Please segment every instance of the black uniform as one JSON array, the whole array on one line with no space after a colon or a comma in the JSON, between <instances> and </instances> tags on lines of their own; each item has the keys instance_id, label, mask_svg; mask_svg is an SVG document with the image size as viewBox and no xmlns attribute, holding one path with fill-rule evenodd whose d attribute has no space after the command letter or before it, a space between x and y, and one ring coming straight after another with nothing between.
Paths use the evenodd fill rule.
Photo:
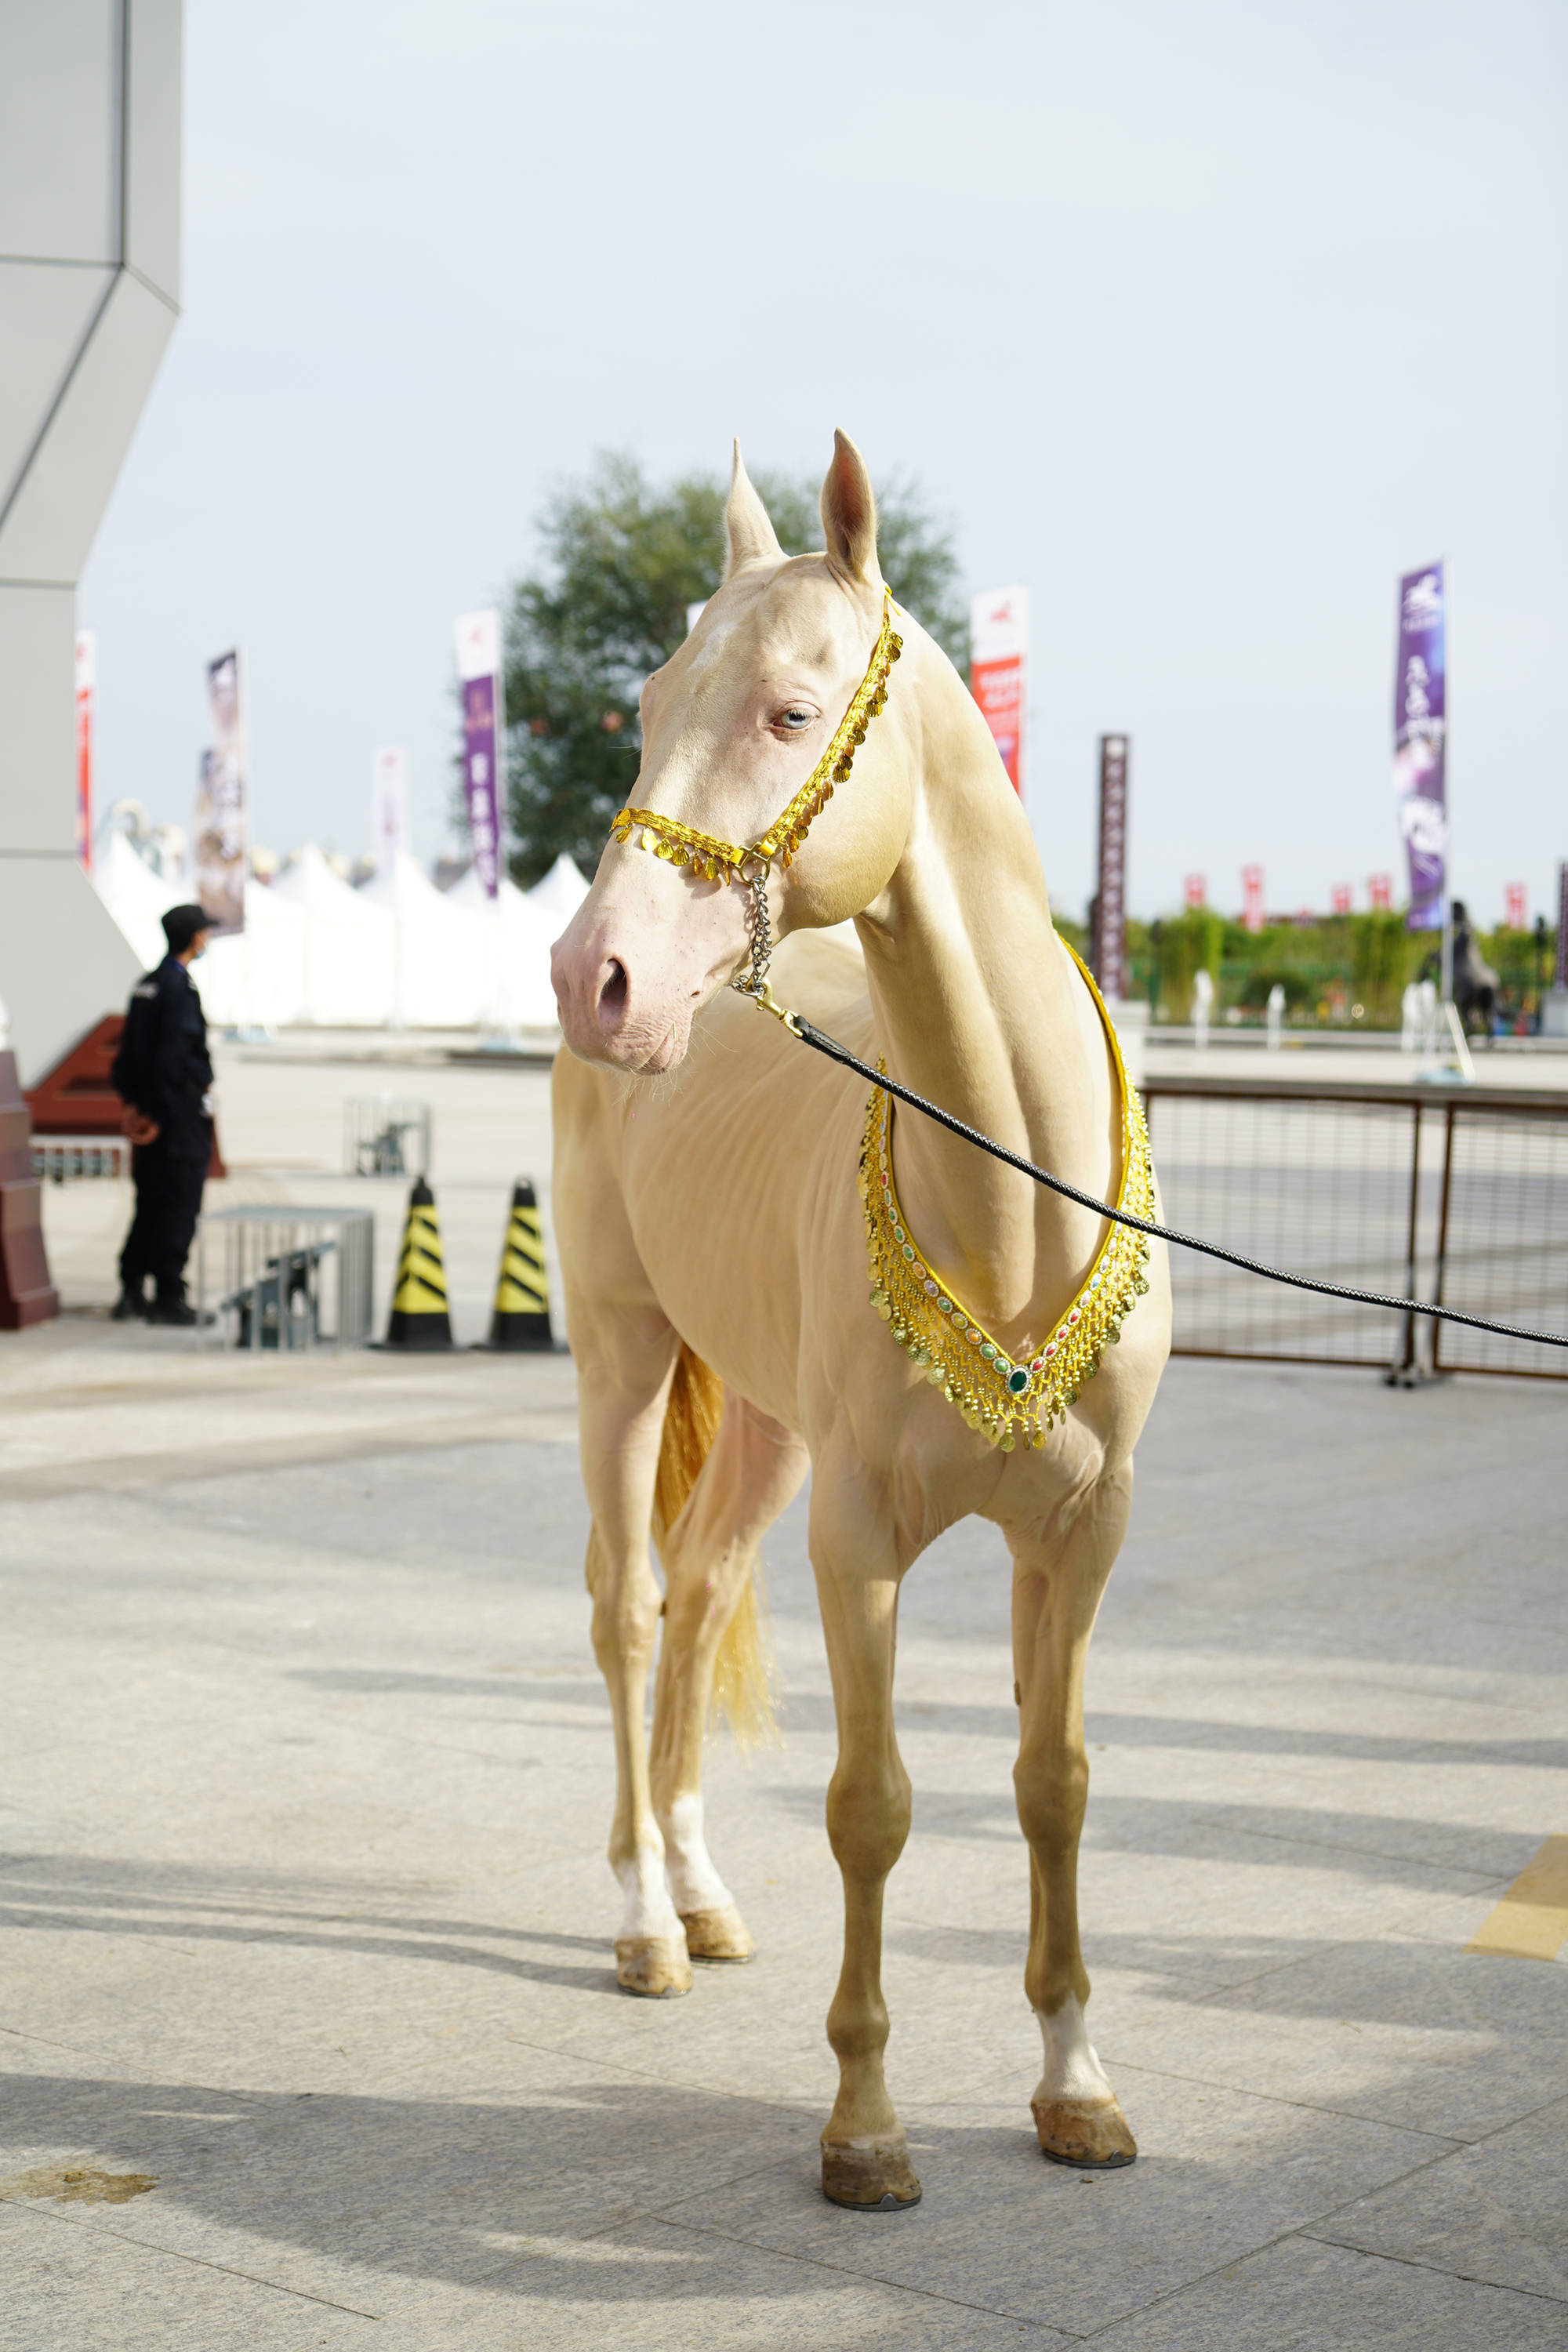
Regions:
<instances>
[{"instance_id":1,"label":"black uniform","mask_svg":"<svg viewBox=\"0 0 1568 2352\"><path fill-rule=\"evenodd\" d=\"M201 1205L204 1183L212 1150L213 1123L207 1101L213 1076L200 998L186 969L173 953L133 989L110 1081L122 1098L157 1123L160 1132L154 1140L132 1151L136 1210L119 1265L123 1291L140 1297L147 1275L154 1276L159 1302L171 1305L184 1299L184 1272Z\"/></svg>"}]
</instances>

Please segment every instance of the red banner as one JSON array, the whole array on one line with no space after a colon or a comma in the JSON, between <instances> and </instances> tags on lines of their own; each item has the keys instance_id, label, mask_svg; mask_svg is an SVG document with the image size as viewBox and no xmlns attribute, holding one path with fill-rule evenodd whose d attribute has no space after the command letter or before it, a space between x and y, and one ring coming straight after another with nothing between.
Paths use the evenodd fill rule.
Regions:
<instances>
[{"instance_id":1,"label":"red banner","mask_svg":"<svg viewBox=\"0 0 1568 2352\"><path fill-rule=\"evenodd\" d=\"M1348 883L1336 883L1331 887L1331 906L1334 916L1344 916L1351 914L1352 902L1352 886Z\"/></svg>"},{"instance_id":2,"label":"red banner","mask_svg":"<svg viewBox=\"0 0 1568 2352\"><path fill-rule=\"evenodd\" d=\"M1265 926L1265 897L1264 868L1258 865L1247 865L1241 869L1244 906L1242 920L1244 929L1250 933L1260 932Z\"/></svg>"},{"instance_id":3,"label":"red banner","mask_svg":"<svg viewBox=\"0 0 1568 2352\"><path fill-rule=\"evenodd\" d=\"M1384 873L1369 877L1368 888L1370 904L1373 911L1391 911L1393 904L1393 876Z\"/></svg>"},{"instance_id":4,"label":"red banner","mask_svg":"<svg viewBox=\"0 0 1568 2352\"><path fill-rule=\"evenodd\" d=\"M988 724L1013 788L1023 798L1028 593L1026 588L1016 586L977 595L972 603L971 627L972 649L971 690Z\"/></svg>"},{"instance_id":5,"label":"red banner","mask_svg":"<svg viewBox=\"0 0 1568 2352\"><path fill-rule=\"evenodd\" d=\"M1184 877L1184 905L1189 911L1201 911L1206 906L1206 877L1200 874L1189 874Z\"/></svg>"},{"instance_id":6,"label":"red banner","mask_svg":"<svg viewBox=\"0 0 1568 2352\"><path fill-rule=\"evenodd\" d=\"M1528 928L1527 887L1522 881L1505 885L1506 908L1506 927L1511 929L1523 930Z\"/></svg>"},{"instance_id":7,"label":"red banner","mask_svg":"<svg viewBox=\"0 0 1568 2352\"><path fill-rule=\"evenodd\" d=\"M77 633L75 650L75 690L77 796L77 855L83 866L90 871L92 857L92 802L96 678L96 635L89 630Z\"/></svg>"}]
</instances>

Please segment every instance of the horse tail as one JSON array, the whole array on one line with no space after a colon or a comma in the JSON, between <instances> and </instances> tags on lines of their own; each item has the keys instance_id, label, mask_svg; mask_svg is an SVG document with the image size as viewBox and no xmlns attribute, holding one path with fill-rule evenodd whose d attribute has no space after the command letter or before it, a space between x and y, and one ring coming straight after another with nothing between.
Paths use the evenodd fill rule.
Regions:
<instances>
[{"instance_id":1,"label":"horse tail","mask_svg":"<svg viewBox=\"0 0 1568 2352\"><path fill-rule=\"evenodd\" d=\"M665 1412L652 1509L652 1532L662 1553L718 1433L723 1409L723 1383L717 1374L682 1341ZM755 1564L720 1643L714 1671L713 1700L741 1749L780 1743L773 1711L772 1648L760 1563Z\"/></svg>"}]
</instances>

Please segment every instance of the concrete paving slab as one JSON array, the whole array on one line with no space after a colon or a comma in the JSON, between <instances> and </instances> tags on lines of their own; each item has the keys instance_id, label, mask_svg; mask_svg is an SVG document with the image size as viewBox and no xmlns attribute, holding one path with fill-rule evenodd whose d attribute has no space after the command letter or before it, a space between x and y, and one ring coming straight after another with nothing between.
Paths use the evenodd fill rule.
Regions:
<instances>
[{"instance_id":1,"label":"concrete paving slab","mask_svg":"<svg viewBox=\"0 0 1568 2352\"><path fill-rule=\"evenodd\" d=\"M491 2276L482 2305L477 2296L458 2320L432 2298L400 2297L389 2314L395 2340L422 2347L521 2343L563 2352L625 2336L651 2352L740 2352L740 2347L820 2346L824 2352L858 2352L868 2343L901 2352L1045 2352L1073 2341L1066 2335L964 2302L961 2292L943 2294L900 2291L864 2278L858 2262L838 2265L777 2257L711 2230L645 2219L595 2237L539 2235L520 2242L514 2260Z\"/></svg>"},{"instance_id":2,"label":"concrete paving slab","mask_svg":"<svg viewBox=\"0 0 1568 2352\"><path fill-rule=\"evenodd\" d=\"M5 2279L5 2310L0 2321L0 2344L28 2352L203 2352L219 2344L264 2347L267 2352L315 2352L315 2347L382 2342L372 2315L333 2306L311 2295L157 2250L77 2219L75 2210L21 2205L6 2200L0 2207L0 2264Z\"/></svg>"},{"instance_id":3,"label":"concrete paving slab","mask_svg":"<svg viewBox=\"0 0 1568 2352\"><path fill-rule=\"evenodd\" d=\"M950 2293L966 2290L1012 2315L1086 2337L1337 2204L1350 2178L1390 2179L1430 2159L1429 2139L1361 2124L1324 2132L1322 2119L1289 2106L1127 2070L1118 2087L1156 2154L1124 2172L1093 2176L1047 2164L1038 2151L1027 2105L1035 2074L1016 2076L1009 2095L983 2105L911 2105L905 2116L925 2200L868 2239L868 2219L824 2204L811 2167L799 2164L744 2182L707 2225L752 2242L826 2261L853 2259L887 2282ZM685 2218L700 2199L660 2210Z\"/></svg>"},{"instance_id":4,"label":"concrete paving slab","mask_svg":"<svg viewBox=\"0 0 1568 2352\"><path fill-rule=\"evenodd\" d=\"M1198 2003L1126 2002L1101 2033L1102 2055L1331 2110L1369 2116L1464 2141L1489 2133L1568 2091L1568 2015L1560 1972L1543 1964L1497 1960L1392 1936L1333 1947Z\"/></svg>"},{"instance_id":5,"label":"concrete paving slab","mask_svg":"<svg viewBox=\"0 0 1568 2352\"><path fill-rule=\"evenodd\" d=\"M1432 2163L1315 2224L1313 2234L1327 2241L1568 2303L1568 2230L1561 2179L1562 2152L1568 2128L1568 2101L1559 2100L1499 2132Z\"/></svg>"},{"instance_id":6,"label":"concrete paving slab","mask_svg":"<svg viewBox=\"0 0 1568 2352\"><path fill-rule=\"evenodd\" d=\"M1561 2352L1563 2315L1558 2303L1315 2242L1295 2234L1096 2337L1097 2352L1213 2352L1213 2347L1245 2347L1249 2352Z\"/></svg>"}]
</instances>

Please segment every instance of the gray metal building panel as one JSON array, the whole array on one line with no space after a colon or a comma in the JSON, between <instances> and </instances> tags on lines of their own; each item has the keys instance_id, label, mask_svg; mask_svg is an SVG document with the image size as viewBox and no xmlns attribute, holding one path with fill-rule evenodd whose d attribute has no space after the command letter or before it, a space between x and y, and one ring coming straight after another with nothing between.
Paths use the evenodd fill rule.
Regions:
<instances>
[{"instance_id":1,"label":"gray metal building panel","mask_svg":"<svg viewBox=\"0 0 1568 2352\"><path fill-rule=\"evenodd\" d=\"M44 852L75 856L74 590L71 586L24 586L0 583L0 862L12 852L34 858ZM0 930L0 997L9 1001L10 947Z\"/></svg>"},{"instance_id":2,"label":"gray metal building panel","mask_svg":"<svg viewBox=\"0 0 1568 2352\"><path fill-rule=\"evenodd\" d=\"M0 990L11 1017L11 1037L23 1086L29 1086L106 1013L121 1010L139 972L138 960L73 855L61 857L0 856Z\"/></svg>"},{"instance_id":3,"label":"gray metal building panel","mask_svg":"<svg viewBox=\"0 0 1568 2352\"><path fill-rule=\"evenodd\" d=\"M75 582L84 563L174 321L171 306L126 270L117 274L109 299L0 525L0 579Z\"/></svg>"},{"instance_id":4,"label":"gray metal building panel","mask_svg":"<svg viewBox=\"0 0 1568 2352\"><path fill-rule=\"evenodd\" d=\"M182 0L0 0L0 983L25 1083L37 1076L97 1019L122 1004L138 961L77 862L74 702L75 586L177 313L179 252Z\"/></svg>"},{"instance_id":5,"label":"gray metal building panel","mask_svg":"<svg viewBox=\"0 0 1568 2352\"><path fill-rule=\"evenodd\" d=\"M0 255L103 263L120 258L121 164L121 0L6 0L0 11Z\"/></svg>"},{"instance_id":6,"label":"gray metal building panel","mask_svg":"<svg viewBox=\"0 0 1568 2352\"><path fill-rule=\"evenodd\" d=\"M124 260L174 306L178 304L181 245L179 157L182 144L182 37L180 0L130 0L127 72Z\"/></svg>"},{"instance_id":7,"label":"gray metal building panel","mask_svg":"<svg viewBox=\"0 0 1568 2352\"><path fill-rule=\"evenodd\" d=\"M62 392L115 273L109 268L0 260L0 351L7 355L0 372L0 510L3 514L43 426Z\"/></svg>"}]
</instances>

